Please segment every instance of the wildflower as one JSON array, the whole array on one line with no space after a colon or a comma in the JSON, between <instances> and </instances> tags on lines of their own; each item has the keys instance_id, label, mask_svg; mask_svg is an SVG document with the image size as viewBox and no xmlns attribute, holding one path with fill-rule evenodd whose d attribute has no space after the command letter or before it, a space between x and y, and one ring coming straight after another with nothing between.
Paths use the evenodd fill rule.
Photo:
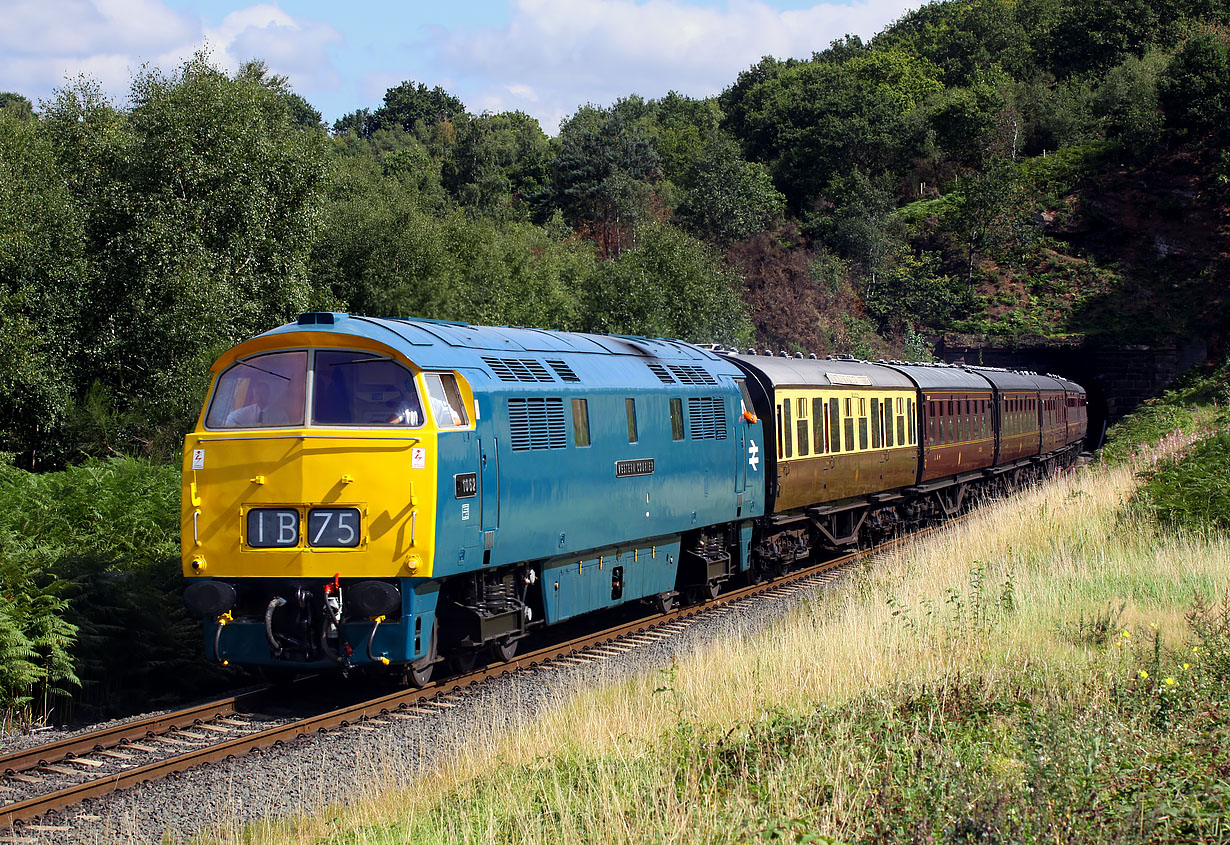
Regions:
<instances>
[{"instance_id":1,"label":"wildflower","mask_svg":"<svg viewBox=\"0 0 1230 845\"><path fill-rule=\"evenodd\" d=\"M1121 632L1121 636L1125 638L1130 638L1131 635L1129 631L1125 629Z\"/></svg>"},{"instance_id":2,"label":"wildflower","mask_svg":"<svg viewBox=\"0 0 1230 845\"><path fill-rule=\"evenodd\" d=\"M1172 687L1176 685L1176 680L1172 677L1168 677L1163 681L1168 687Z\"/></svg>"},{"instance_id":3,"label":"wildflower","mask_svg":"<svg viewBox=\"0 0 1230 845\"><path fill-rule=\"evenodd\" d=\"M1186 670L1190 669L1190 664L1188 663L1184 663L1183 665L1183 669Z\"/></svg>"},{"instance_id":4,"label":"wildflower","mask_svg":"<svg viewBox=\"0 0 1230 845\"><path fill-rule=\"evenodd\" d=\"M1148 679L1149 676L1146 670L1140 670L1139 673L1139 677L1142 679Z\"/></svg>"},{"instance_id":5,"label":"wildflower","mask_svg":"<svg viewBox=\"0 0 1230 845\"><path fill-rule=\"evenodd\" d=\"M1155 623L1150 623L1150 628L1156 630L1158 629L1158 625Z\"/></svg>"},{"instance_id":6,"label":"wildflower","mask_svg":"<svg viewBox=\"0 0 1230 845\"><path fill-rule=\"evenodd\" d=\"M1194 655L1198 655L1199 650L1199 646L1194 646L1192 649L1192 654Z\"/></svg>"}]
</instances>

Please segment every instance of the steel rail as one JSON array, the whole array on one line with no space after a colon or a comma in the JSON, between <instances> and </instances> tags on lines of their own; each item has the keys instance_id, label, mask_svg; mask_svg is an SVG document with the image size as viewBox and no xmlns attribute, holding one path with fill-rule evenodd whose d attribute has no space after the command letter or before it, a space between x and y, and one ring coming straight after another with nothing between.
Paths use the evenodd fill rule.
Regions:
<instances>
[{"instance_id":1,"label":"steel rail","mask_svg":"<svg viewBox=\"0 0 1230 845\"><path fill-rule=\"evenodd\" d=\"M410 708L419 703L444 696L487 679L548 662L558 658L584 653L586 649L613 642L630 635L658 629L749 598L801 582L826 571L835 570L964 521L966 514L930 527L800 569L777 578L731 590L711 600L652 615L530 652L465 674L429 683L421 688L400 690L369 700L191 750L124 771L109 774L0 807L0 830L15 829L16 825L94 798L171 775L197 766L303 738L318 733ZM124 725L0 758L0 773L9 759L37 760L33 768L44 764L52 749L94 750L103 743L100 736L121 745L126 739L142 739L150 734L149 724L181 724L188 714L218 711L217 715L232 715L237 701L268 692L268 687L247 694Z\"/></svg>"},{"instance_id":2,"label":"steel rail","mask_svg":"<svg viewBox=\"0 0 1230 845\"><path fill-rule=\"evenodd\" d=\"M240 707L246 703L252 703L268 693L268 686L229 697L155 716L129 721L100 730L69 737L52 743L21 750L0 756L0 776L19 773L45 765L60 762L82 754L105 749L113 749L127 742L145 739L180 728L223 717L241 714Z\"/></svg>"}]
</instances>

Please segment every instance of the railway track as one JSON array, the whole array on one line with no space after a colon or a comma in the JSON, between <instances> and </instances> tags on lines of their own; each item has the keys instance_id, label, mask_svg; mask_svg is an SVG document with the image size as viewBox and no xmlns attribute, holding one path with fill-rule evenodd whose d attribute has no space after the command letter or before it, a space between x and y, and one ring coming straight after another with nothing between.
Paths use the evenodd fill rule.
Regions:
<instances>
[{"instance_id":1,"label":"railway track","mask_svg":"<svg viewBox=\"0 0 1230 845\"><path fill-rule=\"evenodd\" d=\"M403 689L300 718L270 715L268 709L277 700L268 686L227 698L0 756L0 833L0 841L21 841L20 832L48 833L69 828L29 823L50 813L64 810L85 801L205 764L363 722L423 718L435 708L455 706L462 690L486 679L522 669L560 662L591 662L675 635L701 614L727 613L738 603L758 597L812 591L839 577L841 570L862 559L959 521L961 517L936 527L808 566L776 579L731 590L707 602L647 616L594 633L539 648L507 661L431 683L420 689ZM91 821L98 817L78 815L77 820Z\"/></svg>"}]
</instances>

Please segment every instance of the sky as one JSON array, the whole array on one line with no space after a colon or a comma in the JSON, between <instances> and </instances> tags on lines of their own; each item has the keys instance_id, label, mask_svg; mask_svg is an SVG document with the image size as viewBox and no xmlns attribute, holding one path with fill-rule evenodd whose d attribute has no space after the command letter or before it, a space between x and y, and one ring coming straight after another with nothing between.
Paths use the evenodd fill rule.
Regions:
<instances>
[{"instance_id":1,"label":"sky","mask_svg":"<svg viewBox=\"0 0 1230 845\"><path fill-rule=\"evenodd\" d=\"M555 135L562 120L587 103L604 106L632 93L655 99L672 90L694 98L717 94L763 56L806 58L847 33L868 38L923 0L859 0L817 3L810 0L455 0L384 2L321 0L246 3L241 0L0 0L0 90L21 93L37 104L79 74L97 80L118 106L126 105L132 76L147 64L171 72L196 51L207 48L213 64L232 71L244 60L261 59L322 113L327 122L360 108L379 108L386 90L406 80L442 87L461 99L471 113L521 110L537 118L545 131Z\"/></svg>"}]
</instances>

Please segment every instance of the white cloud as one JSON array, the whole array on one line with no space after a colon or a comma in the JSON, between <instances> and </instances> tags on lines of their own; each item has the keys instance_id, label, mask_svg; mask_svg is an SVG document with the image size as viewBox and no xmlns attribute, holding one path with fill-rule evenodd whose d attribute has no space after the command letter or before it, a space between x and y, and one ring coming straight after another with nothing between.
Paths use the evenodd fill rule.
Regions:
<instances>
[{"instance_id":1,"label":"white cloud","mask_svg":"<svg viewBox=\"0 0 1230 845\"><path fill-rule=\"evenodd\" d=\"M825 3L801 10L781 11L757 0L732 0L723 7L703 7L679 0L516 0L512 19L500 29L457 30L447 34L437 46L441 72L462 77L473 91L465 99L472 110L520 108L538 116L547 132L554 132L560 118L587 102L605 104L632 93L655 98L672 89L697 97L716 94L764 55L806 57L848 33L868 38L918 3L907 0L858 0L852 3Z\"/></svg>"},{"instance_id":2,"label":"white cloud","mask_svg":"<svg viewBox=\"0 0 1230 845\"><path fill-rule=\"evenodd\" d=\"M222 62L233 69L240 62L255 58L264 60L272 71L288 76L293 87L299 90L336 88L340 81L327 53L328 47L343 42L342 35L330 25L318 22L297 21L276 6L258 5L227 14L219 27L206 31L206 41L223 51Z\"/></svg>"},{"instance_id":3,"label":"white cloud","mask_svg":"<svg viewBox=\"0 0 1230 845\"><path fill-rule=\"evenodd\" d=\"M106 92L119 101L127 92L133 74L146 62L170 72L202 47L209 50L212 61L230 71L249 58L264 58L271 71L288 76L296 89L337 87L339 78L329 58L327 48L342 41L342 35L327 24L293 18L275 6L262 3L229 13L217 27L210 27L198 16L172 9L160 0L6 0L0 36L0 89L17 91L35 100L47 98L67 80L81 73L98 80Z\"/></svg>"}]
</instances>

